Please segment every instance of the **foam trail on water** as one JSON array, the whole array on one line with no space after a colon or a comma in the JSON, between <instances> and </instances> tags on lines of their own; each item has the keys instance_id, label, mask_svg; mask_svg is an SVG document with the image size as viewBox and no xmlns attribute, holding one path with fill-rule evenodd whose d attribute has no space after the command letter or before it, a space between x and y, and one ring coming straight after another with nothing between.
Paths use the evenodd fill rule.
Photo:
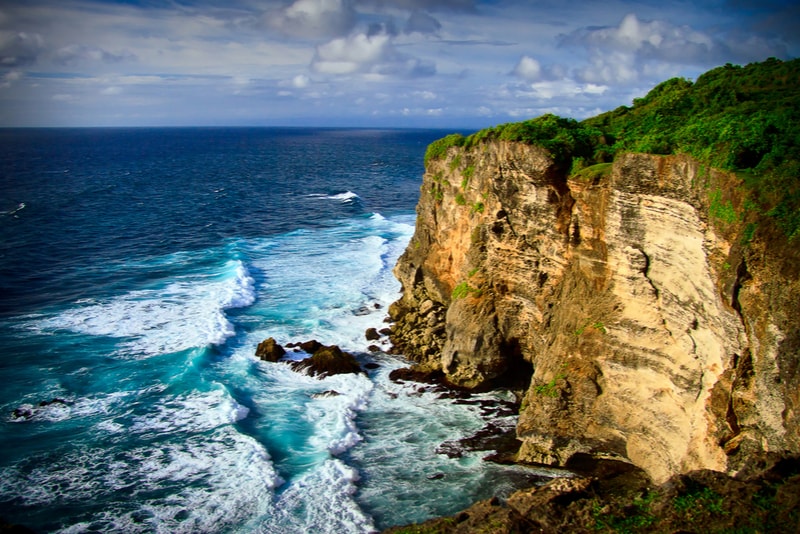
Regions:
<instances>
[{"instance_id":1,"label":"foam trail on water","mask_svg":"<svg viewBox=\"0 0 800 534\"><path fill-rule=\"evenodd\" d=\"M344 192L335 194L327 194L313 193L306 196L309 198L317 198L329 200L334 200L339 201L343 203L351 203L362 199L358 194L348 190Z\"/></svg>"},{"instance_id":2,"label":"foam trail on water","mask_svg":"<svg viewBox=\"0 0 800 534\"><path fill-rule=\"evenodd\" d=\"M352 202L361 198L355 193L351 191L345 191L347 192L332 195L325 197L331 200L336 200L344 202Z\"/></svg>"},{"instance_id":3,"label":"foam trail on water","mask_svg":"<svg viewBox=\"0 0 800 534\"><path fill-rule=\"evenodd\" d=\"M353 498L357 490L356 484L359 479L358 472L338 459L328 459L315 470L303 476L277 497L273 508L257 527L256 532L267 534L303 534L311 532L322 534L357 533L370 533L376 531L371 518L363 512Z\"/></svg>"},{"instance_id":4,"label":"foam trail on water","mask_svg":"<svg viewBox=\"0 0 800 534\"><path fill-rule=\"evenodd\" d=\"M394 263L413 233L413 226L407 224L407 216L399 223L377 214L350 220L334 228L313 231L298 231L273 239L247 243L252 263L265 278L259 282L264 289L253 311L260 316L258 335L263 339L271 336L283 343L314 337L326 344L336 344L347 350L361 350L365 349L364 332L368 327L381 327L387 308L397 297L399 284L392 274Z\"/></svg>"},{"instance_id":5,"label":"foam trail on water","mask_svg":"<svg viewBox=\"0 0 800 534\"><path fill-rule=\"evenodd\" d=\"M117 409L93 429L98 434L94 445L79 445L67 451L42 451L34 461L24 460L0 470L0 499L15 497L19 505L35 510L57 505L82 510L72 525L57 531L64 532L100 531L126 533L150 532L171 533L212 532L235 528L256 516L264 515L272 505L274 489L283 483L264 447L253 438L239 432L233 425L247 416L247 409L239 404L222 388L218 386L207 392L195 391L175 397L165 397L161 404L125 403L144 413L131 414L129 410Z\"/></svg>"},{"instance_id":6,"label":"foam trail on water","mask_svg":"<svg viewBox=\"0 0 800 534\"><path fill-rule=\"evenodd\" d=\"M225 310L246 307L254 303L256 299L254 280L242 260L229 260L219 272L191 274L163 280L153 288L134 290L114 298L98 301L81 301L79 306L65 310L55 316L34 321L30 328L45 331L66 330L92 336L103 336L122 339L118 352L126 356L145 357L212 345L219 345L235 334L234 325L228 320Z\"/></svg>"}]
</instances>

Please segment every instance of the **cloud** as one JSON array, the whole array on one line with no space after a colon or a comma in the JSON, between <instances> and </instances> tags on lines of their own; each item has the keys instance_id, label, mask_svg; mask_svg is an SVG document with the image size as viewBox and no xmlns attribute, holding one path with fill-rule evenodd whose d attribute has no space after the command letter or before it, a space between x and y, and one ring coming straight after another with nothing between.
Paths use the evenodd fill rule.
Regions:
<instances>
[{"instance_id":1,"label":"cloud","mask_svg":"<svg viewBox=\"0 0 800 534\"><path fill-rule=\"evenodd\" d=\"M285 34L299 37L314 38L321 38L344 35L354 28L357 21L357 14L350 0L295 0L292 4L267 16L267 22L269 26Z\"/></svg>"},{"instance_id":2,"label":"cloud","mask_svg":"<svg viewBox=\"0 0 800 534\"><path fill-rule=\"evenodd\" d=\"M410 10L424 9L430 11L454 11L471 12L476 10L476 0L356 0L358 4L367 7L376 8L390 8Z\"/></svg>"},{"instance_id":3,"label":"cloud","mask_svg":"<svg viewBox=\"0 0 800 534\"><path fill-rule=\"evenodd\" d=\"M541 78L542 70L540 63L535 59L528 56L523 56L517 64L512 73L512 74L523 79L532 81Z\"/></svg>"},{"instance_id":4,"label":"cloud","mask_svg":"<svg viewBox=\"0 0 800 534\"><path fill-rule=\"evenodd\" d=\"M787 53L786 45L775 38L766 38L752 33L744 34L740 31L711 33L697 30L685 25L678 26L662 20L641 20L634 13L626 14L617 26L587 27L578 29L560 39L561 46L582 47L590 53L589 65L577 72L584 81L598 81L608 83L626 83L634 81L646 70L646 64L660 62L676 66L689 65L707 67L726 62L744 63L761 60L770 56L786 57Z\"/></svg>"},{"instance_id":5,"label":"cloud","mask_svg":"<svg viewBox=\"0 0 800 534\"><path fill-rule=\"evenodd\" d=\"M72 65L84 61L96 61L108 63L117 63L128 60L135 60L137 56L127 51L119 54L115 54L97 46L87 45L79 45L73 44L58 49L55 53L55 62L62 65Z\"/></svg>"},{"instance_id":6,"label":"cloud","mask_svg":"<svg viewBox=\"0 0 800 534\"><path fill-rule=\"evenodd\" d=\"M408 34L414 33L427 34L436 34L442 27L441 23L436 19L427 13L418 10L414 10L411 14L404 28L404 32Z\"/></svg>"},{"instance_id":7,"label":"cloud","mask_svg":"<svg viewBox=\"0 0 800 534\"><path fill-rule=\"evenodd\" d=\"M632 12L624 17L618 26L582 28L565 37L563 42L567 44L577 44L593 49L642 54L640 55L653 58L690 61L706 61L715 44L711 37L688 26L675 26L667 22L655 20L651 21L642 21Z\"/></svg>"},{"instance_id":8,"label":"cloud","mask_svg":"<svg viewBox=\"0 0 800 534\"><path fill-rule=\"evenodd\" d=\"M415 91L411 94L415 98L426 100L435 100L438 96L433 92L426 90L421 91Z\"/></svg>"},{"instance_id":9,"label":"cloud","mask_svg":"<svg viewBox=\"0 0 800 534\"><path fill-rule=\"evenodd\" d=\"M3 74L0 78L0 89L6 89L10 87L15 82L19 80L23 77L23 72L16 70L12 70Z\"/></svg>"},{"instance_id":10,"label":"cloud","mask_svg":"<svg viewBox=\"0 0 800 534\"><path fill-rule=\"evenodd\" d=\"M296 88L301 89L307 87L310 82L309 77L303 74L300 74L295 76L292 80L292 86Z\"/></svg>"},{"instance_id":11,"label":"cloud","mask_svg":"<svg viewBox=\"0 0 800 534\"><path fill-rule=\"evenodd\" d=\"M397 51L392 42L392 36L386 33L372 34L359 33L335 39L325 44L317 46L310 68L317 73L333 75L350 75L359 73L371 75L369 79L379 79L390 76L409 77L420 77L435 74L436 70L434 64L408 56Z\"/></svg>"},{"instance_id":12,"label":"cloud","mask_svg":"<svg viewBox=\"0 0 800 534\"><path fill-rule=\"evenodd\" d=\"M10 68L21 67L25 67L36 63L39 57L44 50L44 39L40 34L36 33L24 32L2 31L0 34L0 67Z\"/></svg>"},{"instance_id":13,"label":"cloud","mask_svg":"<svg viewBox=\"0 0 800 534\"><path fill-rule=\"evenodd\" d=\"M584 95L601 95L608 90L608 86L599 84L589 83L580 84L570 80L566 79L564 80L542 81L531 84L528 91L521 91L517 94L521 96L532 97L540 99L549 100L557 97L566 99L573 97Z\"/></svg>"},{"instance_id":14,"label":"cloud","mask_svg":"<svg viewBox=\"0 0 800 534\"><path fill-rule=\"evenodd\" d=\"M576 77L581 81L593 83L602 83L620 85L627 84L638 81L641 69L637 66L635 56L629 53L616 51L618 52L597 53L593 54L588 64L584 66L575 69Z\"/></svg>"}]
</instances>

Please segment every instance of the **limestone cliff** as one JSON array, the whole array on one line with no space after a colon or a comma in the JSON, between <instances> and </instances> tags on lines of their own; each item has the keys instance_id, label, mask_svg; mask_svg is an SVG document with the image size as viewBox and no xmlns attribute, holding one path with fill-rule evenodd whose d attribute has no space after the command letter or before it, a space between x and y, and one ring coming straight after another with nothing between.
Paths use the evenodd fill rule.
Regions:
<instances>
[{"instance_id":1,"label":"limestone cliff","mask_svg":"<svg viewBox=\"0 0 800 534\"><path fill-rule=\"evenodd\" d=\"M519 461L561 465L585 456L621 459L642 467L656 482L698 468L735 472L753 451L800 452L800 305L800 252L766 222L756 227L723 212L742 208L736 175L711 170L684 156L618 155L613 163L570 177L542 147L490 139L467 148L451 147L443 156L429 160L421 190L415 234L394 272L402 284L402 298L391 307L394 345L424 369L442 371L450 383L471 389L523 380L525 391L517 432L522 444Z\"/></svg>"}]
</instances>

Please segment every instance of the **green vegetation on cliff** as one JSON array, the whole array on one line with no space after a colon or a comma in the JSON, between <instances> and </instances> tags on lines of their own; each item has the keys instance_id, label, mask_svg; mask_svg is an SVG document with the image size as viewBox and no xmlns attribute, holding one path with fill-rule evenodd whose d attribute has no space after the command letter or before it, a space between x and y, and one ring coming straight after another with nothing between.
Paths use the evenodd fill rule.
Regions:
<instances>
[{"instance_id":1,"label":"green vegetation on cliff","mask_svg":"<svg viewBox=\"0 0 800 534\"><path fill-rule=\"evenodd\" d=\"M643 152L657 154L688 154L703 163L722 170L736 172L742 179L747 192L746 209L768 215L786 235L793 239L800 237L800 59L785 62L772 58L766 61L741 67L729 64L706 72L694 82L681 78L674 78L657 85L644 98L635 99L632 106L622 106L614 110L580 122L549 114L522 122L505 124L482 130L467 137L453 134L431 144L426 154L426 162L444 155L450 146L472 147L486 140L508 140L540 145L548 149L559 164L574 173L596 164L610 162L618 152ZM725 221L741 219L740 214L723 213Z\"/></svg>"}]
</instances>

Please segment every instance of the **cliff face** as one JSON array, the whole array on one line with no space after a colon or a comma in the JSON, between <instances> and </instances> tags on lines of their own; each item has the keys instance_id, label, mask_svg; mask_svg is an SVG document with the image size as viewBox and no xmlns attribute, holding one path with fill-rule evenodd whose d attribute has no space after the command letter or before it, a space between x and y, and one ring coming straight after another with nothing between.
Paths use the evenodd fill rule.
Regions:
<instances>
[{"instance_id":1,"label":"cliff face","mask_svg":"<svg viewBox=\"0 0 800 534\"><path fill-rule=\"evenodd\" d=\"M697 468L736 471L753 451L800 452L800 313L799 253L766 224L746 225L735 212L742 207L735 175L708 170L687 157L629 154L618 157L613 164L569 179L542 147L493 140L467 149L451 147L445 157L429 161L421 191L415 235L394 271L404 287L401 299L391 307L394 345L424 369L442 371L450 383L473 389L523 380L526 390L517 431L522 444L519 461L563 465L584 455L629 461L643 468L657 482Z\"/></svg>"}]
</instances>

